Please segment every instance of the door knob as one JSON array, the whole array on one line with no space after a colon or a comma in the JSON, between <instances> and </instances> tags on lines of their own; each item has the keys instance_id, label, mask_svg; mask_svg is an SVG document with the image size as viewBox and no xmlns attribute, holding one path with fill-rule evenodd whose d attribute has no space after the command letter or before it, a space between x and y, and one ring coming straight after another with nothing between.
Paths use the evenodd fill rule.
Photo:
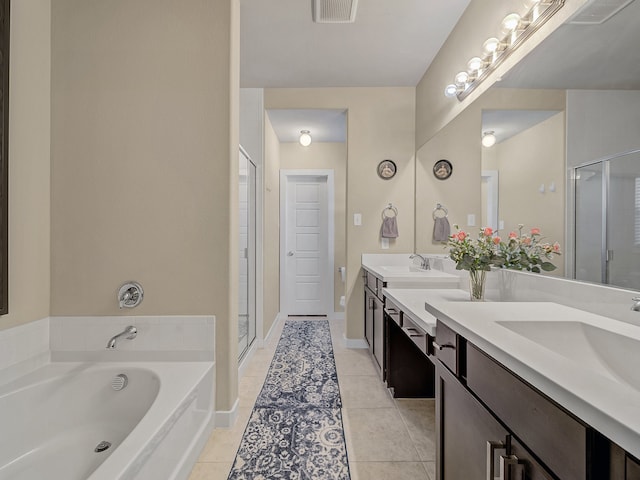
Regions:
<instances>
[{"instance_id":1,"label":"door knob","mask_svg":"<svg viewBox=\"0 0 640 480\"><path fill-rule=\"evenodd\" d=\"M294 255L293 251L289 251L287 254L287 256L291 257L292 256Z\"/></svg>"}]
</instances>

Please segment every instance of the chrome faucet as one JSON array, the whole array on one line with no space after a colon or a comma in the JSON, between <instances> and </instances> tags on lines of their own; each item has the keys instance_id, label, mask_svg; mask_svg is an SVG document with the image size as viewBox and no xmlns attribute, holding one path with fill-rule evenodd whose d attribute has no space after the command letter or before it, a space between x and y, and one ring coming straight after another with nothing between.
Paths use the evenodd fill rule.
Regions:
<instances>
[{"instance_id":1,"label":"chrome faucet","mask_svg":"<svg viewBox=\"0 0 640 480\"><path fill-rule=\"evenodd\" d=\"M430 270L431 268L430 266L429 259L419 254L411 254L409 259L420 258L421 260L420 267L426 270Z\"/></svg>"},{"instance_id":2,"label":"chrome faucet","mask_svg":"<svg viewBox=\"0 0 640 480\"><path fill-rule=\"evenodd\" d=\"M635 297L631 300L635 302L633 306L631 308L632 311L640 312L640 297Z\"/></svg>"},{"instance_id":3,"label":"chrome faucet","mask_svg":"<svg viewBox=\"0 0 640 480\"><path fill-rule=\"evenodd\" d=\"M116 349L116 344L119 339L123 337L130 340L136 338L137 334L137 328L134 326L127 326L124 331L112 337L108 342L106 348L109 349Z\"/></svg>"}]
</instances>

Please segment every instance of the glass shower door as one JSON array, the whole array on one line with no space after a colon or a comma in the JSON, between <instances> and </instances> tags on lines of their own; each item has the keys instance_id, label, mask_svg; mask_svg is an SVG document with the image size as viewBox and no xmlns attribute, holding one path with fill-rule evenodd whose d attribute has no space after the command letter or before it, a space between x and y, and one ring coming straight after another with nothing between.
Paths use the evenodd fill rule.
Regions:
<instances>
[{"instance_id":1,"label":"glass shower door","mask_svg":"<svg viewBox=\"0 0 640 480\"><path fill-rule=\"evenodd\" d=\"M575 184L575 247L574 276L578 280L600 283L605 282L606 265L603 256L603 250L605 246L604 209L605 205L603 183L603 163L599 162L595 164L577 168Z\"/></svg>"},{"instance_id":2,"label":"glass shower door","mask_svg":"<svg viewBox=\"0 0 640 480\"><path fill-rule=\"evenodd\" d=\"M238 353L240 359L247 352L256 336L255 283L256 264L255 260L256 238L256 167L241 147L239 158L240 162L239 183L239 207L240 212L239 225L240 230L239 241L239 293L238 316Z\"/></svg>"},{"instance_id":3,"label":"glass shower door","mask_svg":"<svg viewBox=\"0 0 640 480\"><path fill-rule=\"evenodd\" d=\"M617 157L608 162L609 180L607 235L607 248L606 252L608 269L606 283L613 285L636 290L640 289L640 153L634 152Z\"/></svg>"}]
</instances>

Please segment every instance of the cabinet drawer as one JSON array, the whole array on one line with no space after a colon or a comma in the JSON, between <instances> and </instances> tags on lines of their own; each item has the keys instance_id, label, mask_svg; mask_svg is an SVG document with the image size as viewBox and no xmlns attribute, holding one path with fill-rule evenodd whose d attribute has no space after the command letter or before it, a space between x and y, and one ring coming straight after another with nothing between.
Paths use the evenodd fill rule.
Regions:
<instances>
[{"instance_id":1,"label":"cabinet drawer","mask_svg":"<svg viewBox=\"0 0 640 480\"><path fill-rule=\"evenodd\" d=\"M368 272L366 272L365 282L367 287L375 294L377 295L377 278L372 274Z\"/></svg>"},{"instance_id":2,"label":"cabinet drawer","mask_svg":"<svg viewBox=\"0 0 640 480\"><path fill-rule=\"evenodd\" d=\"M466 349L466 367L467 385L522 442L551 470L561 479L581 480L587 478L587 428L551 401L493 360L469 342Z\"/></svg>"},{"instance_id":3,"label":"cabinet drawer","mask_svg":"<svg viewBox=\"0 0 640 480\"><path fill-rule=\"evenodd\" d=\"M428 335L410 319L406 317L403 317L403 321L402 330L410 339L420 350L420 351L426 355L428 354Z\"/></svg>"},{"instance_id":4,"label":"cabinet drawer","mask_svg":"<svg viewBox=\"0 0 640 480\"><path fill-rule=\"evenodd\" d=\"M439 360L457 376L459 376L459 353L460 349L459 340L459 336L451 329L439 321L437 321L436 328L436 337L433 343L434 353Z\"/></svg>"},{"instance_id":5,"label":"cabinet drawer","mask_svg":"<svg viewBox=\"0 0 640 480\"><path fill-rule=\"evenodd\" d=\"M403 327L403 314L399 307L392 302L389 298L385 297L385 312L398 326Z\"/></svg>"}]
</instances>

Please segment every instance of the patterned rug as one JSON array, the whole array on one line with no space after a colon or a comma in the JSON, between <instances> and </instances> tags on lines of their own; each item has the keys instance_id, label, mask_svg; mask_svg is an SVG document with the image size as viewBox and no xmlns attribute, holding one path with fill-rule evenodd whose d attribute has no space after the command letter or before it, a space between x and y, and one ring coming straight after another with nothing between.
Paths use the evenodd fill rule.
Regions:
<instances>
[{"instance_id":1,"label":"patterned rug","mask_svg":"<svg viewBox=\"0 0 640 480\"><path fill-rule=\"evenodd\" d=\"M341 402L328 320L287 320L264 384L252 412L228 479L233 480L349 480L350 476L341 413Z\"/></svg>"}]
</instances>

